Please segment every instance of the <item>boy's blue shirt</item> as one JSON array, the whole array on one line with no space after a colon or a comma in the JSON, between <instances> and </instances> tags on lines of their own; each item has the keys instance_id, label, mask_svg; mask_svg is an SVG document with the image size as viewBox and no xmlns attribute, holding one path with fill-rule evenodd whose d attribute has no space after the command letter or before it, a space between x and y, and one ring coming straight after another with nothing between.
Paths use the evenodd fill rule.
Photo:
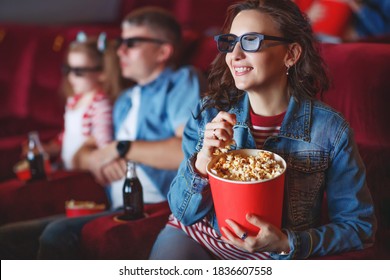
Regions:
<instances>
[{"instance_id":1,"label":"boy's blue shirt","mask_svg":"<svg viewBox=\"0 0 390 280\"><path fill-rule=\"evenodd\" d=\"M157 141L171 138L175 136L175 132L178 127L186 124L200 98L201 86L198 73L193 67L183 67L177 70L169 68L165 69L155 80L148 84L141 86L141 97L137 125L136 140ZM176 170L166 170L158 169L142 164L138 164L146 173L150 179L165 197L166 197L171 182L177 172ZM113 116L114 132L116 136L118 131L132 107L132 103L129 94L133 89L133 86L123 92L116 101L113 110Z\"/></svg>"}]
</instances>

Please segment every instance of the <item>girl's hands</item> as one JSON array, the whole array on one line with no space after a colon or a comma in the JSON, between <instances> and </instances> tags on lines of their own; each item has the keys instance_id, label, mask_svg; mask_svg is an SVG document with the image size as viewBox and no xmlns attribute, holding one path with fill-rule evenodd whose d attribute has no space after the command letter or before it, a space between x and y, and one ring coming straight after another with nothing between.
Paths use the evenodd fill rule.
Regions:
<instances>
[{"instance_id":1,"label":"girl's hands","mask_svg":"<svg viewBox=\"0 0 390 280\"><path fill-rule=\"evenodd\" d=\"M226 222L232 230L225 227L221 227L227 238L223 237L221 239L228 243L251 253L258 252L289 252L290 250L288 239L287 235L285 234L279 229L273 225L263 220L257 216L253 214L247 214L246 218L248 222L254 225L259 228L258 236L249 236L244 239L240 239L246 231L242 227L233 221L228 219Z\"/></svg>"},{"instance_id":2,"label":"girl's hands","mask_svg":"<svg viewBox=\"0 0 390 280\"><path fill-rule=\"evenodd\" d=\"M196 159L195 166L198 172L204 176L207 176L206 167L212 156L216 148L223 148L230 143L233 138L233 127L236 123L236 115L221 111L210 123L206 124L204 135L203 146L201 150L198 154Z\"/></svg>"}]
</instances>

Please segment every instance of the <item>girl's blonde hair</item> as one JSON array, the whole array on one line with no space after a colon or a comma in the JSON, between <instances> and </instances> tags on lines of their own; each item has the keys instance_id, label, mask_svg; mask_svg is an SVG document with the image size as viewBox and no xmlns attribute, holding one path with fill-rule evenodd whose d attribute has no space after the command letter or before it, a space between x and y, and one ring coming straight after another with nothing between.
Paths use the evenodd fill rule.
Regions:
<instances>
[{"instance_id":1,"label":"girl's blonde hair","mask_svg":"<svg viewBox=\"0 0 390 280\"><path fill-rule=\"evenodd\" d=\"M104 49L99 50L98 45L98 37L88 37L82 41L73 41L69 46L65 55L64 64L66 64L70 53L75 52L85 53L88 58L95 63L95 66L101 66L104 78L101 86L107 96L113 101L116 99L123 87L124 81L121 74L119 63L119 59L116 53L116 42L106 40ZM67 97L71 96L75 94L66 75L64 74L61 87L61 92Z\"/></svg>"}]
</instances>

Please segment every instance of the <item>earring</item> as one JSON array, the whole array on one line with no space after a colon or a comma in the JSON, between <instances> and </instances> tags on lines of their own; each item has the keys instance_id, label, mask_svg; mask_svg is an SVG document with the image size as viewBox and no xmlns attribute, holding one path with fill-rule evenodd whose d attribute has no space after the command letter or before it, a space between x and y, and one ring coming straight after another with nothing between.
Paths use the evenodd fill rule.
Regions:
<instances>
[{"instance_id":1,"label":"earring","mask_svg":"<svg viewBox=\"0 0 390 280\"><path fill-rule=\"evenodd\" d=\"M286 70L286 74L288 77L289 73L290 65L287 65L286 68L287 68Z\"/></svg>"}]
</instances>

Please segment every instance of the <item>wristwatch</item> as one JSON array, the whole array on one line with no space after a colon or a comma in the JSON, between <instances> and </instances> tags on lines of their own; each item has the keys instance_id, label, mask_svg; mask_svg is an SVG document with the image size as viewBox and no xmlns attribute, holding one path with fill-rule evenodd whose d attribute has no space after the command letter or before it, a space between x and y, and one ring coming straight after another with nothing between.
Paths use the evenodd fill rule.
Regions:
<instances>
[{"instance_id":1,"label":"wristwatch","mask_svg":"<svg viewBox=\"0 0 390 280\"><path fill-rule=\"evenodd\" d=\"M124 158L129 150L131 146L132 141L118 141L116 148L118 153L121 158Z\"/></svg>"}]
</instances>

